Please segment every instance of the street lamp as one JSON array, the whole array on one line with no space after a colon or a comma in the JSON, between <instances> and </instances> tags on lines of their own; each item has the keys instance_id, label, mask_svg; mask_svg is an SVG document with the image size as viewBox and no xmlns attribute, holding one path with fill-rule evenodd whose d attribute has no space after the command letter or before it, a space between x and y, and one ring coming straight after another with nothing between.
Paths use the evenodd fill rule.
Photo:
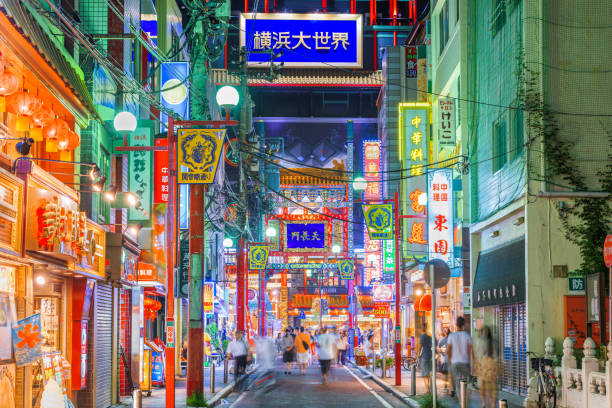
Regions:
<instances>
[{"instance_id":1,"label":"street lamp","mask_svg":"<svg viewBox=\"0 0 612 408\"><path fill-rule=\"evenodd\" d=\"M226 116L226 120L230 120L230 112L231 108L237 105L240 99L238 91L234 87L230 86L224 86L219 88L216 94L216 100L218 105L225 108Z\"/></svg>"},{"instance_id":2,"label":"street lamp","mask_svg":"<svg viewBox=\"0 0 612 408\"><path fill-rule=\"evenodd\" d=\"M311 277L312 275L312 271L311 269L307 269L306 271L306 275L307 277Z\"/></svg>"},{"instance_id":3,"label":"street lamp","mask_svg":"<svg viewBox=\"0 0 612 408\"><path fill-rule=\"evenodd\" d=\"M270 238L276 237L277 233L276 229L273 227L271 226L266 229L266 236Z\"/></svg>"},{"instance_id":4,"label":"street lamp","mask_svg":"<svg viewBox=\"0 0 612 408\"><path fill-rule=\"evenodd\" d=\"M113 124L116 131L120 133L126 133L133 132L137 127L137 120L135 116L130 112L126 111L122 111L117 114L114 119Z\"/></svg>"},{"instance_id":5,"label":"street lamp","mask_svg":"<svg viewBox=\"0 0 612 408\"><path fill-rule=\"evenodd\" d=\"M233 246L233 242L231 238L225 238L223 241L223 247L226 248L232 248Z\"/></svg>"},{"instance_id":6,"label":"street lamp","mask_svg":"<svg viewBox=\"0 0 612 408\"><path fill-rule=\"evenodd\" d=\"M340 253L341 249L340 245L336 244L335 243L332 247L332 252L333 254L337 254Z\"/></svg>"},{"instance_id":7,"label":"street lamp","mask_svg":"<svg viewBox=\"0 0 612 408\"><path fill-rule=\"evenodd\" d=\"M362 177L358 177L354 179L353 184L353 189L356 191L361 191L366 190L367 186L367 181Z\"/></svg>"}]
</instances>

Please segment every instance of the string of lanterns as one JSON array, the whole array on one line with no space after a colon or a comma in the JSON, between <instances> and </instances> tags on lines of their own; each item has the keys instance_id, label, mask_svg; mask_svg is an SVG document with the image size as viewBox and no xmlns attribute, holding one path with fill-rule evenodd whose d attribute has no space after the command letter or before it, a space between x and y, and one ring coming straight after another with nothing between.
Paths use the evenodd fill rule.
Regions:
<instances>
[{"instance_id":1,"label":"string of lanterns","mask_svg":"<svg viewBox=\"0 0 612 408\"><path fill-rule=\"evenodd\" d=\"M76 149L80 144L81 140L78 134L72 130L67 122L56 115L51 108L45 105L40 99L33 95L26 89L20 88L20 81L18 76L12 72L0 61L0 112L8 112L16 116L15 130L21 132L28 132L33 142L45 142L45 150L49 153L60 153L60 160L71 160L70 152Z\"/></svg>"}]
</instances>

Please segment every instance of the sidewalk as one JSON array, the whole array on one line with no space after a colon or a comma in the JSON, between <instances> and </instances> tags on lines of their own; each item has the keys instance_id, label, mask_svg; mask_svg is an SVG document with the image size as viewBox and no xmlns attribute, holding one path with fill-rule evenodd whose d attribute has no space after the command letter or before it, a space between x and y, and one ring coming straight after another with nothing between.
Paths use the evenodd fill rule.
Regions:
<instances>
[{"instance_id":1,"label":"sidewalk","mask_svg":"<svg viewBox=\"0 0 612 408\"><path fill-rule=\"evenodd\" d=\"M380 378L382 371L379 367L376 371L376 381L383 384L391 390L399 392L397 396L401 398L407 397L412 406L418 406L418 397L426 393L424 381L417 371L416 386L416 397L410 396L411 390L411 375L409 371L402 369L402 373L401 386L395 386L395 371L392 369L387 370L387 378ZM457 398L450 397L448 385L445 375L439 373L436 377L437 393L441 401L445 402L445 406L454 408L459 406L459 402ZM502 391L498 391L498 400L505 399L508 403L508 408L522 408L524 405L524 397ZM482 407L482 402L480 392L476 389L469 387L468 407ZM367 373L371 374L371 371L367 371L362 367L358 367L363 374Z\"/></svg>"},{"instance_id":2,"label":"sidewalk","mask_svg":"<svg viewBox=\"0 0 612 408\"><path fill-rule=\"evenodd\" d=\"M231 373L231 366L227 385L223 381L223 366L216 367L215 374L215 394L210 392L210 367L205 367L204 384L204 392L206 400L210 401L214 396L219 394L223 389L233 382L234 377ZM154 386L150 396L147 396L147 392L143 392L142 401L142 406L149 408L163 408L166 406L165 399L166 392L165 388L155 388ZM186 377L175 377L175 407L186 407ZM122 397L121 403L112 406L111 408L117 408L132 407L133 404L132 397Z\"/></svg>"}]
</instances>

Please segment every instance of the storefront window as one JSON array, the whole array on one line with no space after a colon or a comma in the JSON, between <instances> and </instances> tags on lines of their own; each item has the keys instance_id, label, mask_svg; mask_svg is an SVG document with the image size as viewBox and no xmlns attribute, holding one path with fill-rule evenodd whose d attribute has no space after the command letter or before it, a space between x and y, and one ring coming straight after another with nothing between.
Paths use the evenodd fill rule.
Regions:
<instances>
[{"instance_id":1,"label":"storefront window","mask_svg":"<svg viewBox=\"0 0 612 408\"><path fill-rule=\"evenodd\" d=\"M61 350L61 332L60 328L61 306L61 299L57 297L45 297L35 296L35 313L41 313L41 336L43 339L43 353L48 353Z\"/></svg>"}]
</instances>

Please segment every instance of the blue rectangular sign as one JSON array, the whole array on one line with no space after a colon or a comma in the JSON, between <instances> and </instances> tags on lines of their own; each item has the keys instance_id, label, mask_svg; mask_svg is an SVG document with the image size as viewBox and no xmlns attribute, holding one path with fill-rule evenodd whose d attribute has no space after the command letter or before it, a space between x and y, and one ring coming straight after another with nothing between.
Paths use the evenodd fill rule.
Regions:
<instances>
[{"instance_id":1,"label":"blue rectangular sign","mask_svg":"<svg viewBox=\"0 0 612 408\"><path fill-rule=\"evenodd\" d=\"M357 68L362 67L362 16L355 14L298 14L292 13L256 14L241 14L240 23L240 45L246 47L249 52L247 61L249 65L264 66L269 65L272 53L276 55L275 63L283 63L285 67L346 67Z\"/></svg>"},{"instance_id":2,"label":"blue rectangular sign","mask_svg":"<svg viewBox=\"0 0 612 408\"><path fill-rule=\"evenodd\" d=\"M326 223L286 223L287 239L287 249L325 249L325 231Z\"/></svg>"},{"instance_id":3,"label":"blue rectangular sign","mask_svg":"<svg viewBox=\"0 0 612 408\"><path fill-rule=\"evenodd\" d=\"M183 120L189 120L189 90L186 84L189 78L189 61L183 61L181 62L165 62L161 64L161 102L163 106L178 114ZM160 120L167 125L167 115L162 111L160 114Z\"/></svg>"}]
</instances>

